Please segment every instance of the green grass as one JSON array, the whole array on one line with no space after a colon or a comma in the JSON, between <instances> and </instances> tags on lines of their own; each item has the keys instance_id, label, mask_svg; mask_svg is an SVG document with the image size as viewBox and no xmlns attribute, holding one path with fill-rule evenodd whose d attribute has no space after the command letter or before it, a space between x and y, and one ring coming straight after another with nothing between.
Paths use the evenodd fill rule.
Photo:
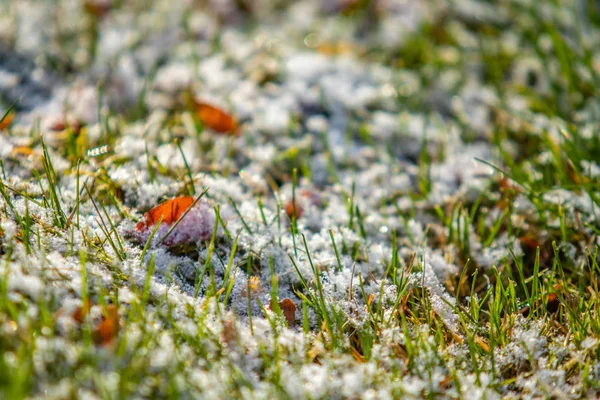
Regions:
<instances>
[{"instance_id":1,"label":"green grass","mask_svg":"<svg viewBox=\"0 0 600 400\"><path fill-rule=\"evenodd\" d=\"M456 69L466 74L472 56L484 71L483 79L497 94L487 136L478 134L463 114L453 113L447 117L460 131L465 144L479 141L492 143L492 157L473 161L490 170L485 187L475 198L457 193L440 205L428 203L437 183L431 178L435 165L444 161L448 149L426 136L415 159L414 191L408 195L390 192L377 207L367 207L355 180L340 180L341 173L359 168L334 161L327 136L322 135L329 187L323 189L343 223L325 228L331 262L321 266L318 251L311 249L311 226L304 224L297 205L303 189L312 185L311 148L300 141L303 132L291 125L288 133L295 145L279 150L268 176L271 192L254 194L256 217L245 215L243 205L227 192L213 192L198 176L205 167L217 178L238 179L232 168L238 150L233 139L211 138L175 110L164 126L194 131L207 162L198 169L187 159L178 139L174 142L185 167L177 169L162 165L147 144L143 161L147 182L178 182L175 191L196 196L195 202L205 195L214 203L215 223L211 238L192 251L198 268L191 282L193 297L166 283L180 281L176 264L166 273L157 271L158 254L151 246L155 228L146 243L135 247L120 227L145 211L124 206L123 188L110 178L110 168L130 162L110 155L97 160L81 150L107 144L112 149L132 121L124 115L100 115L101 143L93 143L70 132L69 147L51 149L35 131L33 144L42 149L40 167L23 168L30 176L30 187L15 186L2 159L0 233L0 395L12 399L43 395L43 391L62 383L64 398L86 397L89 392L106 399L134 397L253 397L255 391L272 398L301 398L290 390L294 378L306 386L305 367L323 368L331 382L357 370L376 388L395 396L469 398L475 392L556 398L597 396L600 392L600 315L598 223L596 207L600 207L600 181L586 169L589 162L600 164L600 135L588 133L597 120L583 121L576 115L597 97L598 76L592 64L593 49L578 28L544 20L529 6L507 2L497 6L534 21L465 20L450 12L437 15L392 52L376 48L360 58L420 74L423 93L431 89L437 76ZM507 77L522 52L538 58L544 67L539 78L548 82L547 94L522 86ZM451 255L458 270L437 286L426 281L428 261L420 252L425 247ZM296 296L296 322L290 327L275 300L271 311L258 295L264 284L273 300L286 290ZM99 321L108 320L110 304L118 310L118 328L109 344L99 341ZM274 256L252 247L251 237L268 236L268 245L278 249L291 279L275 267ZM398 109L438 116L424 95L405 102L398 98ZM75 323L63 301L66 296L95 307L80 323ZM377 143L365 127L346 140L382 153L386 143ZM370 2L361 2L354 11L334 17L359 25L370 17ZM67 276L57 268L52 240L70 244L59 256L78 267ZM369 217L376 213L397 222L397 229L381 231ZM34 292L11 281L13 274L28 275L32 270L37 278L24 284L42 288ZM370 251L380 243L390 250L380 265L372 265ZM77 176L74 199L61 191L61 177ZM515 34L521 41L517 53L504 49L503 33ZM469 48L452 26L453 22L477 39L477 49ZM482 264L480 255L500 249L505 254L490 266ZM549 372L558 372L573 392L563 393L564 385L550 386ZM528 103L523 113L517 113L508 101L518 94ZM292 215L286 219L281 198L286 189L291 193ZM410 221L427 221L421 239L410 229ZM460 55L456 64L445 63L443 55L450 47ZM52 159L58 155L72 164L68 170L57 170ZM532 115L548 118L551 128L534 126ZM351 275L349 286L339 290L331 282ZM401 171L404 165L392 158L389 171ZM564 202L553 198L558 192L572 196ZM537 392L531 393L522 380L531 380ZM540 37L548 39L553 51L540 45ZM410 211L399 204L399 199L410 199ZM158 241L164 242L184 216ZM353 116L356 126L365 126L361 116ZM597 19L591 22L594 34L600 32ZM230 219L222 216L225 206L232 210ZM3 115L0 124L15 107L13 103ZM145 106L134 112L145 118ZM456 319L456 325L445 313L448 309ZM329 398L340 393L328 392L320 397Z\"/></svg>"}]
</instances>

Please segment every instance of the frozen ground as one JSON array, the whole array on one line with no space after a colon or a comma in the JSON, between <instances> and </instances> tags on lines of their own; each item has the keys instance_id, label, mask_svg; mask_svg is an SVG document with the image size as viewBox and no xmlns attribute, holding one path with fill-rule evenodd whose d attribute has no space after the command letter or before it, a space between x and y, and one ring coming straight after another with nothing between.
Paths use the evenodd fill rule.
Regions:
<instances>
[{"instance_id":1,"label":"frozen ground","mask_svg":"<svg viewBox=\"0 0 600 400\"><path fill-rule=\"evenodd\" d=\"M429 0L257 0L167 0L151 2L105 0L15 1L0 2L0 117L17 100L0 127L0 392L4 398L376 398L576 398L600 396L600 316L598 248L600 189L599 87L600 79L600 7L596 2ZM197 196L206 193L176 226L135 228L149 210L174 196ZM219 133L202 123L191 98L221 107L239 122L238 136Z\"/></svg>"}]
</instances>

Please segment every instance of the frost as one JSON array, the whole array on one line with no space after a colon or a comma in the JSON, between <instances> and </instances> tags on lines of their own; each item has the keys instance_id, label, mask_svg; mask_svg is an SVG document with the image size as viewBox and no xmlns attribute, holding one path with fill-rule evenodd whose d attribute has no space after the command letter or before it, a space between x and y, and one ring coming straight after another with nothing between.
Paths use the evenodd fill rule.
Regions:
<instances>
[{"instance_id":1,"label":"frost","mask_svg":"<svg viewBox=\"0 0 600 400\"><path fill-rule=\"evenodd\" d=\"M448 328L456 335L461 337L459 317L452 307L455 306L455 299L448 294L443 287L435 274L434 269L427 257L424 257L423 272L419 275L413 277L413 283L421 283L428 289L432 308L440 317Z\"/></svg>"},{"instance_id":2,"label":"frost","mask_svg":"<svg viewBox=\"0 0 600 400\"><path fill-rule=\"evenodd\" d=\"M155 82L155 86L160 90L168 92L176 92L187 88L192 81L193 77L192 71L189 66L179 63L172 63L158 70Z\"/></svg>"},{"instance_id":3,"label":"frost","mask_svg":"<svg viewBox=\"0 0 600 400\"><path fill-rule=\"evenodd\" d=\"M465 314L467 328L481 350L472 355L459 314L476 298L481 301L487 288L466 299L451 295L467 260L480 278L511 272L512 256L531 256L527 234L543 240L559 238L564 224L570 243L556 243L569 268L585 266L587 249L594 243L597 209L594 177L600 176L600 168L594 160L575 160L560 181L536 194L552 177L558 150L563 158L576 149L566 145L570 135L591 144L597 131L598 101L589 92L593 86L593 70L600 70L596 28L582 17L584 35L571 34L578 20L569 5L539 5L539 14L556 27L573 57L574 82L556 60L556 39L543 32L532 40L518 29L536 32L535 13L510 11L535 5L530 1L484 3L468 0L454 2L310 0L305 2L212 0L203 2L160 0L143 9L130 2L85 1L112 6L99 17L64 0L50 6L44 2L8 2L0 19L0 89L4 106L20 97L14 122L0 133L1 180L0 213L0 272L6 273L5 298L19 311L2 316L0 328L9 346L3 360L9 369L20 365L14 346L31 344L32 396L94 398L99 387L110 393L122 389L116 359L134 360L128 367L137 378L130 397L164 397L175 391L187 398L278 398L380 398L445 396L450 398L587 397L597 396L579 369L585 363L589 382L600 377L595 336L575 342L576 335L555 324L565 313L549 316L545 324L518 314L501 316L507 340L494 348L494 376L486 347L491 322L484 304L477 324ZM84 339L85 328L72 315L85 306L83 296L90 300L89 320L102 320L104 304L118 304L122 319L119 346L90 350ZM162 224L142 257L153 226L135 229L144 213L166 200L189 192L210 189L163 242L174 221ZM239 136L222 136L201 128L183 93L187 92L230 111L241 122ZM42 137L56 171L58 200L69 223L60 223L43 166L36 157L19 155L18 146L40 151ZM269 320L268 304L274 296L291 299L297 307L295 327ZM505 169L507 156L521 164L520 185L475 158ZM302 212L293 223L285 209L293 194ZM525 156L522 150L541 142L556 148ZM320 304L311 304L320 293L333 322L324 323ZM553 279L551 265L542 253L541 279ZM84 125L79 133L58 129L65 122ZM223 220L210 249L218 206ZM492 238L490 230L507 209L510 213ZM580 179L585 191L561 183ZM409 287L402 293L398 276L409 279ZM495 85L495 66L503 74ZM491 36L479 27L494 26ZM586 51L587 65L576 58ZM87 151L105 147L104 155ZM524 301L518 286L516 303Z\"/></svg>"},{"instance_id":4,"label":"frost","mask_svg":"<svg viewBox=\"0 0 600 400\"><path fill-rule=\"evenodd\" d=\"M35 276L25 275L17 275L13 274L9 276L8 285L9 290L17 291L27 295L33 299L37 299L41 296L45 286L41 279Z\"/></svg>"}]
</instances>

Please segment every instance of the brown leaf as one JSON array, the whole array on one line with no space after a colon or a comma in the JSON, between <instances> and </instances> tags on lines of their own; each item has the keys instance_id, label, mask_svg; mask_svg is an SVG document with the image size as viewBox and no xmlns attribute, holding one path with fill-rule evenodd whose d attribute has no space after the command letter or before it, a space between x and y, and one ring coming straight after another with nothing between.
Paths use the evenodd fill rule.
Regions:
<instances>
[{"instance_id":1,"label":"brown leaf","mask_svg":"<svg viewBox=\"0 0 600 400\"><path fill-rule=\"evenodd\" d=\"M85 317L89 312L92 306L92 302L88 299L85 304L79 307L73 312L72 317L74 320L80 324L82 324L85 318Z\"/></svg>"},{"instance_id":2,"label":"brown leaf","mask_svg":"<svg viewBox=\"0 0 600 400\"><path fill-rule=\"evenodd\" d=\"M296 219L302 218L301 217L303 213L303 209L299 202L298 201L294 202L290 200L285 206L285 211L289 218L292 219L294 218L294 210L295 212Z\"/></svg>"},{"instance_id":3,"label":"brown leaf","mask_svg":"<svg viewBox=\"0 0 600 400\"><path fill-rule=\"evenodd\" d=\"M522 246L528 249L530 249L534 250L541 245L540 240L538 237L534 237L530 235L524 235L519 238L519 240Z\"/></svg>"},{"instance_id":4,"label":"brown leaf","mask_svg":"<svg viewBox=\"0 0 600 400\"><path fill-rule=\"evenodd\" d=\"M295 323L295 319L296 305L290 298L286 298L278 302L279 307L282 311L283 314L287 320L288 326L292 327ZM269 306L269 310L273 310L273 299L271 299Z\"/></svg>"},{"instance_id":5,"label":"brown leaf","mask_svg":"<svg viewBox=\"0 0 600 400\"><path fill-rule=\"evenodd\" d=\"M230 348L235 346L237 339L237 329L234 320L227 320L223 322L223 330L221 336L223 342Z\"/></svg>"},{"instance_id":6,"label":"brown leaf","mask_svg":"<svg viewBox=\"0 0 600 400\"><path fill-rule=\"evenodd\" d=\"M11 111L6 117L5 119L0 122L0 130L3 130L8 128L12 122L14 118L15 114L14 111ZM3 115L5 114L0 114L0 119Z\"/></svg>"},{"instance_id":7,"label":"brown leaf","mask_svg":"<svg viewBox=\"0 0 600 400\"><path fill-rule=\"evenodd\" d=\"M109 304L106 308L105 312L103 313L102 320L96 327L94 331L94 341L99 345L104 346L110 344L114 340L118 333L119 329L119 319L117 306L113 304Z\"/></svg>"},{"instance_id":8,"label":"brown leaf","mask_svg":"<svg viewBox=\"0 0 600 400\"><path fill-rule=\"evenodd\" d=\"M194 100L193 102L196 113L200 121L207 127L219 133L224 133L234 135L238 133L238 123L234 117L220 108L204 102Z\"/></svg>"},{"instance_id":9,"label":"brown leaf","mask_svg":"<svg viewBox=\"0 0 600 400\"><path fill-rule=\"evenodd\" d=\"M551 292L548 296L546 306L546 310L550 313L554 313L558 312L560 303L558 298L556 294Z\"/></svg>"}]
</instances>

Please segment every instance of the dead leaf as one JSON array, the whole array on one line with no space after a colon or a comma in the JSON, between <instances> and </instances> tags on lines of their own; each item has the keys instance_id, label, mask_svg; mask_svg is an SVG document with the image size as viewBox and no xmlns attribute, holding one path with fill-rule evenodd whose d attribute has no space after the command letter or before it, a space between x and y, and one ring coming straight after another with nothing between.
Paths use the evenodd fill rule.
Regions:
<instances>
[{"instance_id":1,"label":"dead leaf","mask_svg":"<svg viewBox=\"0 0 600 400\"><path fill-rule=\"evenodd\" d=\"M285 211L288 216L292 221L295 213L296 219L302 218L301 217L303 213L303 209L299 202L298 201L294 202L290 200L285 206Z\"/></svg>"},{"instance_id":2,"label":"dead leaf","mask_svg":"<svg viewBox=\"0 0 600 400\"><path fill-rule=\"evenodd\" d=\"M282 312L286 319L289 327L293 326L295 322L295 318L296 306L294 302L288 298L286 298L278 302L279 307L282 311ZM269 306L269 310L273 310L273 299L271 299Z\"/></svg>"},{"instance_id":3,"label":"dead leaf","mask_svg":"<svg viewBox=\"0 0 600 400\"><path fill-rule=\"evenodd\" d=\"M0 130L3 130L8 128L14 119L15 115L14 111L11 111L0 123Z\"/></svg>"},{"instance_id":4,"label":"dead leaf","mask_svg":"<svg viewBox=\"0 0 600 400\"><path fill-rule=\"evenodd\" d=\"M194 202L194 198L190 196L180 196L166 201L153 208L145 214L143 219L138 222L136 229L137 231L144 230L151 228L162 218L162 223L172 224L178 220L181 216Z\"/></svg>"},{"instance_id":5,"label":"dead leaf","mask_svg":"<svg viewBox=\"0 0 600 400\"><path fill-rule=\"evenodd\" d=\"M221 336L223 342L229 347L234 347L237 341L237 329L234 320L227 320L223 322L223 330Z\"/></svg>"},{"instance_id":6,"label":"dead leaf","mask_svg":"<svg viewBox=\"0 0 600 400\"><path fill-rule=\"evenodd\" d=\"M72 317L77 323L82 324L86 316L89 312L92 306L92 302L88 299L83 305L79 307L73 312Z\"/></svg>"},{"instance_id":7,"label":"dead leaf","mask_svg":"<svg viewBox=\"0 0 600 400\"><path fill-rule=\"evenodd\" d=\"M555 313L558 311L560 303L556 294L552 293L548 296L546 308L549 313Z\"/></svg>"},{"instance_id":8,"label":"dead leaf","mask_svg":"<svg viewBox=\"0 0 600 400\"><path fill-rule=\"evenodd\" d=\"M371 293L368 298L367 303L367 310L370 307L373 301L375 296L374 293Z\"/></svg>"},{"instance_id":9,"label":"dead leaf","mask_svg":"<svg viewBox=\"0 0 600 400\"><path fill-rule=\"evenodd\" d=\"M365 361L364 356L357 350L354 347L350 346L350 350L354 359L360 363L364 363Z\"/></svg>"},{"instance_id":10,"label":"dead leaf","mask_svg":"<svg viewBox=\"0 0 600 400\"><path fill-rule=\"evenodd\" d=\"M117 306L113 304L109 304L103 313L102 320L96 327L94 331L94 341L99 345L104 346L110 344L116 337L118 333L119 329L119 319Z\"/></svg>"},{"instance_id":11,"label":"dead leaf","mask_svg":"<svg viewBox=\"0 0 600 400\"><path fill-rule=\"evenodd\" d=\"M238 123L234 117L220 108L204 102L193 100L194 107L197 115L202 124L216 132L234 135L238 133Z\"/></svg>"}]
</instances>

